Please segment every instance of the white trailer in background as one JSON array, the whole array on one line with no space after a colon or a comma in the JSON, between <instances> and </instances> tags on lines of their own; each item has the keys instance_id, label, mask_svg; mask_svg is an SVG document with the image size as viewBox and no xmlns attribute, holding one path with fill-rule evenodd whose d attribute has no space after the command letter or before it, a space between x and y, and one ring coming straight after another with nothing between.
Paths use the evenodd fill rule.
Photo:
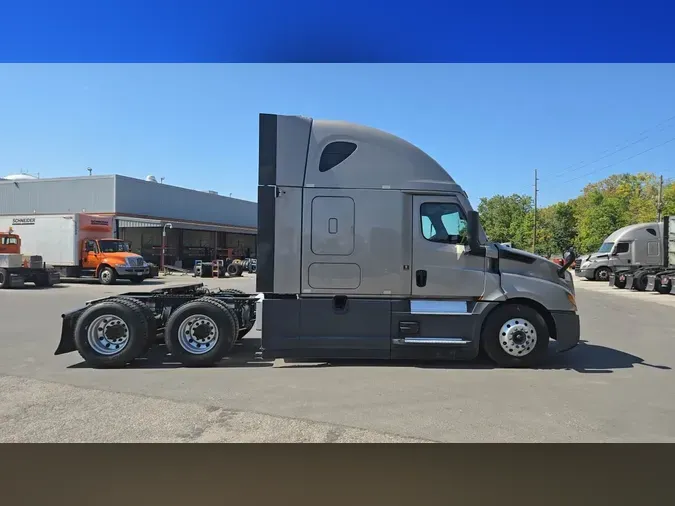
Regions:
<instances>
[{"instance_id":1,"label":"white trailer in background","mask_svg":"<svg viewBox=\"0 0 675 506\"><path fill-rule=\"evenodd\" d=\"M102 284L112 284L118 279L128 279L134 282L142 282L150 273L149 266L140 255L130 252L130 243L113 238L113 218L109 216L100 216L82 213L71 214L4 216L0 218L0 230L10 227L22 238L23 255L42 255L45 264L57 270L61 276L79 278L83 277L98 278Z\"/></svg>"}]
</instances>

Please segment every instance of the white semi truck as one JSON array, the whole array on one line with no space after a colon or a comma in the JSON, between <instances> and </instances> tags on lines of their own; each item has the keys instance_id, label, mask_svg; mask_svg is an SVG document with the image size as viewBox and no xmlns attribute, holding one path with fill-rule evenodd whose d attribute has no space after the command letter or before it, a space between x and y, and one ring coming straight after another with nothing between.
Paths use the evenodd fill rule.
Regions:
<instances>
[{"instance_id":1,"label":"white semi truck","mask_svg":"<svg viewBox=\"0 0 675 506\"><path fill-rule=\"evenodd\" d=\"M44 263L57 271L62 277L81 278L95 278L105 285L113 284L119 279L126 279L138 284L150 276L150 268L141 256L131 252L129 243L112 237L113 233L113 217L83 213L72 214L0 216L0 231L10 226L21 236L23 253L27 255L42 254Z\"/></svg>"},{"instance_id":2,"label":"white semi truck","mask_svg":"<svg viewBox=\"0 0 675 506\"><path fill-rule=\"evenodd\" d=\"M579 344L580 330L573 280L567 268L575 258L572 254L563 266L523 251L488 242L465 192L435 160L403 139L376 129L340 121L315 120L307 117L261 114L259 140L257 294L208 290L201 284L139 292L91 301L83 307L63 315L61 338L56 354L78 351L88 364L99 367L121 367L140 357L158 342L166 345L173 359L187 366L213 365L232 352L235 341L256 325L261 331L260 357L267 359L474 359L482 348L496 364L507 367L536 366L548 356L550 339L556 341L556 351L565 351Z\"/></svg>"}]
</instances>

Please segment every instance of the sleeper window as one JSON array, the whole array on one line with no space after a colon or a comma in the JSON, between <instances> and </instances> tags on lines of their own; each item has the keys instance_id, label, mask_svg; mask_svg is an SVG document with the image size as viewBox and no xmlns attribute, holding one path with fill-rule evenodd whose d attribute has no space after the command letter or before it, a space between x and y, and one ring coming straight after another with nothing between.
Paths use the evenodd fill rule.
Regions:
<instances>
[{"instance_id":1,"label":"sleeper window","mask_svg":"<svg viewBox=\"0 0 675 506\"><path fill-rule=\"evenodd\" d=\"M422 204L420 208L421 224L421 229L423 237L428 240L434 242L457 244L463 242L466 232L466 221L461 209L458 205L451 203L429 203Z\"/></svg>"}]
</instances>

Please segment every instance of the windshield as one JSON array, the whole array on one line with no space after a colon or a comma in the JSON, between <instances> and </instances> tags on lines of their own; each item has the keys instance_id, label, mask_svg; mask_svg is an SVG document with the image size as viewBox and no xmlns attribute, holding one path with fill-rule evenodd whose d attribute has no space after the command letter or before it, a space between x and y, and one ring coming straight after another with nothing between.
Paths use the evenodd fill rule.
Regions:
<instances>
[{"instance_id":1,"label":"windshield","mask_svg":"<svg viewBox=\"0 0 675 506\"><path fill-rule=\"evenodd\" d=\"M122 241L110 240L99 240L99 246L102 253L130 252L130 244L126 242Z\"/></svg>"},{"instance_id":2,"label":"windshield","mask_svg":"<svg viewBox=\"0 0 675 506\"><path fill-rule=\"evenodd\" d=\"M611 252L614 243L612 242L604 242L598 250L597 253L607 253Z\"/></svg>"}]
</instances>

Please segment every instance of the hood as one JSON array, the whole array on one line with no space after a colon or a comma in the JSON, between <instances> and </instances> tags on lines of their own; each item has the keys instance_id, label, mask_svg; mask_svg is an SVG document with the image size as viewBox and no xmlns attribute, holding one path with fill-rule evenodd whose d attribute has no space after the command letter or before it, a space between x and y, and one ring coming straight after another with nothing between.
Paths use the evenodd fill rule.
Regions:
<instances>
[{"instance_id":1,"label":"hood","mask_svg":"<svg viewBox=\"0 0 675 506\"><path fill-rule=\"evenodd\" d=\"M510 259L518 261L520 259L524 260L530 264L538 261L547 263L553 266L557 269L560 266L553 261L527 251L500 245L498 247L500 251L500 257L503 258Z\"/></svg>"},{"instance_id":2,"label":"hood","mask_svg":"<svg viewBox=\"0 0 675 506\"><path fill-rule=\"evenodd\" d=\"M135 253L129 252L116 252L112 253L105 253L106 256L111 256L119 258L127 258L131 257L132 258L136 258L142 256Z\"/></svg>"},{"instance_id":3,"label":"hood","mask_svg":"<svg viewBox=\"0 0 675 506\"><path fill-rule=\"evenodd\" d=\"M600 253L596 252L586 256L582 257L582 261L596 260L598 259L609 258L609 254L607 253Z\"/></svg>"}]
</instances>

